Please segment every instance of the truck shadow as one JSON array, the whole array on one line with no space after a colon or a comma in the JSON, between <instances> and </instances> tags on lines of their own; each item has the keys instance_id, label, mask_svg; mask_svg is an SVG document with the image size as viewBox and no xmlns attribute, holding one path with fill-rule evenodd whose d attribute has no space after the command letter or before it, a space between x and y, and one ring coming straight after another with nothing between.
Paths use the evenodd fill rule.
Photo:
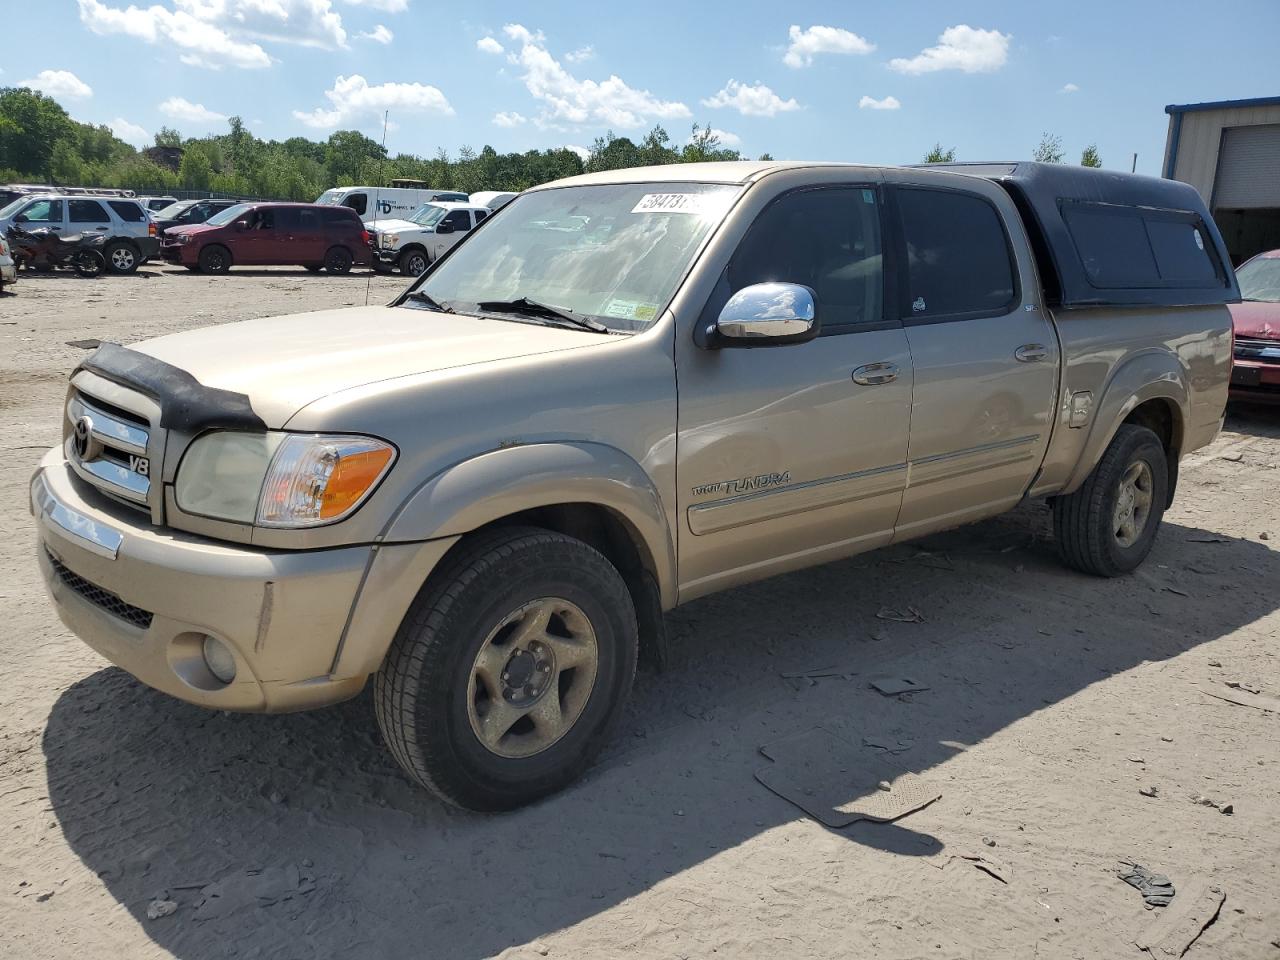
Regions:
<instances>
[{"instance_id":1,"label":"truck shadow","mask_svg":"<svg viewBox=\"0 0 1280 960\"><path fill-rule=\"evenodd\" d=\"M1168 522L1151 559L1136 576L1104 582L1065 571L1052 555L1042 507L1032 506L975 527L706 598L670 615L674 663L662 675L643 674L616 741L584 782L532 808L502 816L478 816L447 808L403 778L379 742L368 695L326 711L277 718L210 713L154 693L117 669L103 669L66 690L52 710L43 739L51 804L68 843L158 945L185 960L241 955L481 958L577 923L801 814L754 781L759 745L835 718L851 730L888 731L915 743L899 760L925 775L958 752L1087 687L1148 661L1167 660L1246 625L1276 609L1275 591L1234 589L1245 570L1255 583L1280 583L1280 556L1262 545ZM893 825L858 824L834 835L907 858L944 850L948 839L917 831L910 817ZM890 700L867 688L868 676L908 676L930 685L930 691ZM780 674L833 665L857 676L808 682ZM174 916L147 920L148 902L165 895L179 903ZM946 781L944 801L964 802L966 783ZM201 908L202 888L217 881L225 896ZM924 616L918 624L887 619L910 608Z\"/></svg>"}]
</instances>

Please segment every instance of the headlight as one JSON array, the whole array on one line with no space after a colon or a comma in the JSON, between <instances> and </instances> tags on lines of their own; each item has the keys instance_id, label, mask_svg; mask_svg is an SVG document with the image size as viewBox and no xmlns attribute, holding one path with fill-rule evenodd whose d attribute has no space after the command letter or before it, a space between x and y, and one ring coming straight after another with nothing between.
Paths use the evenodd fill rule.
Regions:
<instances>
[{"instance_id":1,"label":"headlight","mask_svg":"<svg viewBox=\"0 0 1280 960\"><path fill-rule=\"evenodd\" d=\"M391 445L375 438L343 435L311 435L270 432L260 434L215 431L196 440L184 455L176 480L175 495L179 507L187 513L268 527L291 528L315 526L334 522L351 514L380 481L394 461L395 451Z\"/></svg>"},{"instance_id":2,"label":"headlight","mask_svg":"<svg viewBox=\"0 0 1280 960\"><path fill-rule=\"evenodd\" d=\"M382 246L394 248L398 244L400 239L398 234L382 234Z\"/></svg>"},{"instance_id":3,"label":"headlight","mask_svg":"<svg viewBox=\"0 0 1280 960\"><path fill-rule=\"evenodd\" d=\"M189 235L181 234L175 238L178 244L184 244L188 243L190 239Z\"/></svg>"}]
</instances>

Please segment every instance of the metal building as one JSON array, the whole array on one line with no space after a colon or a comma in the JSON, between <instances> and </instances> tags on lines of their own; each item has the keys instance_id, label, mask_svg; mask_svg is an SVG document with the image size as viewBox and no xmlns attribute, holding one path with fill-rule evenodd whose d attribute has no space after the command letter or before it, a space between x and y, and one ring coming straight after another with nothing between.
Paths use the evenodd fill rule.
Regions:
<instances>
[{"instance_id":1,"label":"metal building","mask_svg":"<svg viewBox=\"0 0 1280 960\"><path fill-rule=\"evenodd\" d=\"M1216 221L1236 266L1259 251L1280 248L1280 97L1262 98L1166 106L1169 122L1163 176L1192 184L1200 193Z\"/></svg>"}]
</instances>

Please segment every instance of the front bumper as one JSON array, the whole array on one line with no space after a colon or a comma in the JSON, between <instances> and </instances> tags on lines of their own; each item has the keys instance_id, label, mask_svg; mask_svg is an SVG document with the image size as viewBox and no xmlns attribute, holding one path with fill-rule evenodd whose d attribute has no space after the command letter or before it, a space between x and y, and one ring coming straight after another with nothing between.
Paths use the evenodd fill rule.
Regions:
<instances>
[{"instance_id":1,"label":"front bumper","mask_svg":"<svg viewBox=\"0 0 1280 960\"><path fill-rule=\"evenodd\" d=\"M76 477L56 449L47 454L31 481L31 506L38 530L37 556L44 583L62 622L89 646L148 685L183 700L213 708L255 712L282 712L322 706L355 696L378 666L422 580L453 541L433 541L376 548L366 545L311 551L269 551L237 546L152 526L143 515L109 501ZM232 682L220 683L205 664L201 647L207 634L227 645L237 665Z\"/></svg>"},{"instance_id":2,"label":"front bumper","mask_svg":"<svg viewBox=\"0 0 1280 960\"><path fill-rule=\"evenodd\" d=\"M159 237L153 237L149 236L134 239L144 260L154 259L160 255L161 243Z\"/></svg>"},{"instance_id":3,"label":"front bumper","mask_svg":"<svg viewBox=\"0 0 1280 960\"><path fill-rule=\"evenodd\" d=\"M1254 402L1280 402L1280 362L1272 360L1252 360L1235 357L1233 363L1229 392L1232 399Z\"/></svg>"}]
</instances>

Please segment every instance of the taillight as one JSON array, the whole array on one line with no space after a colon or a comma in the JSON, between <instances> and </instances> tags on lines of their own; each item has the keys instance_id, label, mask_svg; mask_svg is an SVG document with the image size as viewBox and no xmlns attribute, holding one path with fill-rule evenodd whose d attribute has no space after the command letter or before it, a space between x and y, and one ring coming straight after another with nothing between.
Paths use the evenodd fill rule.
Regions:
<instances>
[{"instance_id":1,"label":"taillight","mask_svg":"<svg viewBox=\"0 0 1280 960\"><path fill-rule=\"evenodd\" d=\"M158 231L155 222L149 222L148 227L148 233L149 237L153 237L157 236Z\"/></svg>"},{"instance_id":2,"label":"taillight","mask_svg":"<svg viewBox=\"0 0 1280 960\"><path fill-rule=\"evenodd\" d=\"M362 240L365 245L370 245L371 241L370 233L366 229L362 229Z\"/></svg>"}]
</instances>

